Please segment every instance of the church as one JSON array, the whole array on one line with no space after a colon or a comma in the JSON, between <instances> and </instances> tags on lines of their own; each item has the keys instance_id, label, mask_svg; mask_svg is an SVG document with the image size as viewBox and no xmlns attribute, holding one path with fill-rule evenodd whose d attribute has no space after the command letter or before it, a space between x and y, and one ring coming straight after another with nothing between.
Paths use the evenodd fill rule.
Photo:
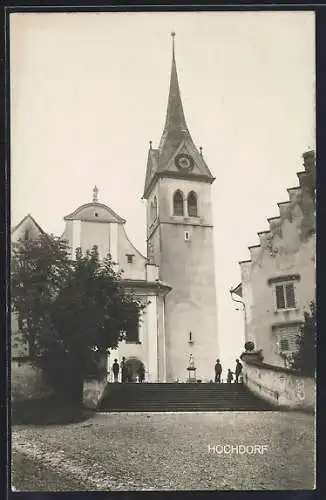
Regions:
<instances>
[{"instance_id":1,"label":"church","mask_svg":"<svg viewBox=\"0 0 326 500\"><path fill-rule=\"evenodd\" d=\"M138 367L143 364L146 382L187 382L189 378L189 358L195 369L195 379L207 383L213 378L215 361L218 356L217 310L216 299L211 188L214 178L203 157L201 148L195 146L185 120L177 73L174 40L176 34L172 33L172 62L166 119L161 141L156 149L150 142L145 178L143 197L147 204L146 227L147 255L142 255L130 241L125 230L125 220L100 200L98 187L94 187L91 202L84 204L64 217L65 227L62 238L68 241L72 256L79 247L84 251L97 245L101 259L110 254L118 269L123 270L123 282L146 304L137 336L122 341L117 348L108 354L108 380L111 381L111 369L115 358L120 362L124 356L132 369L134 381ZM12 231L12 240L35 237L44 231L31 215L27 215ZM12 358L21 366L24 361L28 363L28 350L19 339L19 323L14 317L12 323Z\"/></svg>"}]
</instances>

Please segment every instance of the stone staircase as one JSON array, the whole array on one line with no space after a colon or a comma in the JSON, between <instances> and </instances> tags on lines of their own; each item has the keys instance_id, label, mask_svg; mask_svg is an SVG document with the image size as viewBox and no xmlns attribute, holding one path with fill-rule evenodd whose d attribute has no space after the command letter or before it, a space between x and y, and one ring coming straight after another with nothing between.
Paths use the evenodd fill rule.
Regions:
<instances>
[{"instance_id":1,"label":"stone staircase","mask_svg":"<svg viewBox=\"0 0 326 500\"><path fill-rule=\"evenodd\" d=\"M133 383L125 384L115 383L110 383L106 388L98 409L99 411L116 412L142 412L169 411L184 412L189 411L193 412L198 411L263 411L274 410L274 407L250 393L246 387L241 384L224 384L202 383L197 384L187 383L145 383L141 384Z\"/></svg>"}]
</instances>

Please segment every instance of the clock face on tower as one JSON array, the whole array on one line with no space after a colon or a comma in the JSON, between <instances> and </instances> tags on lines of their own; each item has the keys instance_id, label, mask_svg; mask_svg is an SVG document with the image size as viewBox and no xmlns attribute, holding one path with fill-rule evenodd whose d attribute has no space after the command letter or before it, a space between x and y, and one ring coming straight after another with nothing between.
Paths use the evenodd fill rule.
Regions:
<instances>
[{"instance_id":1,"label":"clock face on tower","mask_svg":"<svg viewBox=\"0 0 326 500\"><path fill-rule=\"evenodd\" d=\"M175 158L175 164L178 169L185 172L189 172L193 169L194 165L194 161L192 157L189 155L185 153L180 153L182 154L178 154Z\"/></svg>"}]
</instances>

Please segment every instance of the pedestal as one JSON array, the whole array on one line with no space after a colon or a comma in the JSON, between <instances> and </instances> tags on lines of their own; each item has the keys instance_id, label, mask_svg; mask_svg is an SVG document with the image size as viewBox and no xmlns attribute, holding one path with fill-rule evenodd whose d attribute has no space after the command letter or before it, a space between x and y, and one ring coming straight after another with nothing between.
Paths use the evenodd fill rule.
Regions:
<instances>
[{"instance_id":1,"label":"pedestal","mask_svg":"<svg viewBox=\"0 0 326 500\"><path fill-rule=\"evenodd\" d=\"M191 383L196 383L196 368L194 367L189 367L187 368L188 374L188 382Z\"/></svg>"}]
</instances>

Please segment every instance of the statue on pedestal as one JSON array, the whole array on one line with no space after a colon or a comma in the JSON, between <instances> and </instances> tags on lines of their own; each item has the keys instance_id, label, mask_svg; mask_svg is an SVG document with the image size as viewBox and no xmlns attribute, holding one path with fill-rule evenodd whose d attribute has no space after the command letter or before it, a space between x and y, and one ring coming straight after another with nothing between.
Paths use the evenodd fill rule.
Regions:
<instances>
[{"instance_id":1,"label":"statue on pedestal","mask_svg":"<svg viewBox=\"0 0 326 500\"><path fill-rule=\"evenodd\" d=\"M190 354L189 361L189 368L195 368L195 364L194 359L192 355L193 354Z\"/></svg>"},{"instance_id":2,"label":"statue on pedestal","mask_svg":"<svg viewBox=\"0 0 326 500\"><path fill-rule=\"evenodd\" d=\"M193 354L190 354L189 361L187 369L189 375L188 382L196 382L196 369L194 359L192 355Z\"/></svg>"}]
</instances>

